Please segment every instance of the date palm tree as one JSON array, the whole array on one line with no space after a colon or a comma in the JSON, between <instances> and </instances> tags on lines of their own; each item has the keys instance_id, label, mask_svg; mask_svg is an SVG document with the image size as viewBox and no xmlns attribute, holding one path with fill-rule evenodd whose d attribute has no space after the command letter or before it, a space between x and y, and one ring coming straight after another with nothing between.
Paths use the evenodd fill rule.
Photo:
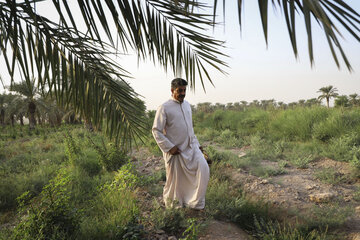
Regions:
<instances>
[{"instance_id":1,"label":"date palm tree","mask_svg":"<svg viewBox=\"0 0 360 240\"><path fill-rule=\"evenodd\" d=\"M58 104L67 106L71 101L76 106L75 111L99 127L104 122L107 133L126 144L131 138L142 134L146 124L143 108L138 95L129 85L127 81L130 74L113 59L115 55L135 52L139 59L150 60L160 64L165 70L170 69L177 75L184 74L194 89L197 78L204 88L204 80L208 80L212 83L208 70L213 67L223 73L226 66L222 49L223 42L212 38L206 34L205 29L214 26L216 12L217 0L214 0L213 14L203 9L207 7L205 0L125 0L121 1L107 0L102 1L32 0L0 0L0 48L13 84L15 72L19 72L23 80L29 83L35 76L40 90L53 92ZM306 28L310 59L313 63L312 24L314 20L322 27L335 61L339 67L338 57L335 52L339 51L347 67L352 69L338 39L341 34L338 30L342 27L359 41L359 14L344 2L336 0L289 0L273 1L271 5L282 10L295 56L297 56L296 31L296 13L303 17ZM268 15L269 0L258 0L265 39L267 43ZM57 12L49 19L37 10L41 4L52 5ZM238 0L239 22L241 26L241 15L244 1ZM75 18L76 7L82 13ZM83 21L85 28L78 23ZM112 29L116 30L115 35Z\"/></svg>"},{"instance_id":2,"label":"date palm tree","mask_svg":"<svg viewBox=\"0 0 360 240\"><path fill-rule=\"evenodd\" d=\"M29 83L25 81L18 83L13 83L9 89L10 91L15 92L21 96L20 99L23 101L20 104L21 107L25 107L29 120L29 129L31 130L35 128L36 124L36 120L35 115L37 108L37 98L38 98L37 94L37 89L35 85L35 79L32 79Z\"/></svg>"},{"instance_id":3,"label":"date palm tree","mask_svg":"<svg viewBox=\"0 0 360 240\"><path fill-rule=\"evenodd\" d=\"M337 96L335 99L335 107L348 107L349 105L349 100L347 96L345 95L339 95L341 96Z\"/></svg>"},{"instance_id":4,"label":"date palm tree","mask_svg":"<svg viewBox=\"0 0 360 240\"><path fill-rule=\"evenodd\" d=\"M319 100L326 99L327 106L329 109L329 103L330 99L335 97L338 96L337 90L338 89L329 84L329 86L320 88L317 92L320 92L321 94L318 98Z\"/></svg>"},{"instance_id":5,"label":"date palm tree","mask_svg":"<svg viewBox=\"0 0 360 240\"><path fill-rule=\"evenodd\" d=\"M352 94L349 95L349 100L352 106L356 106L359 105L360 101L359 95L356 93Z\"/></svg>"}]
</instances>

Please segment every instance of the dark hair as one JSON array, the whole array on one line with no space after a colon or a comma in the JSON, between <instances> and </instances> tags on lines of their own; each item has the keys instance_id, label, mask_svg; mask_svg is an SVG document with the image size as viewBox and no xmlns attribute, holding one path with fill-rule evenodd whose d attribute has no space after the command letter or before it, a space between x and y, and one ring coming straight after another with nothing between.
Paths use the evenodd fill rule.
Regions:
<instances>
[{"instance_id":1,"label":"dark hair","mask_svg":"<svg viewBox=\"0 0 360 240\"><path fill-rule=\"evenodd\" d=\"M186 86L188 85L187 81L181 78L176 78L172 80L171 83L171 89L175 89L179 87L180 86Z\"/></svg>"}]
</instances>

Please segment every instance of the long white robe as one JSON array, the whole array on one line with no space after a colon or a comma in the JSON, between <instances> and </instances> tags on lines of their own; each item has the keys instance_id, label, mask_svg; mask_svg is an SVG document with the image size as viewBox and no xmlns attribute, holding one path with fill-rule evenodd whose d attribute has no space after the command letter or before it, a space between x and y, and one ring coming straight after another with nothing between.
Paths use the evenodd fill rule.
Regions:
<instances>
[{"instance_id":1,"label":"long white robe","mask_svg":"<svg viewBox=\"0 0 360 240\"><path fill-rule=\"evenodd\" d=\"M203 209L205 205L205 198L206 190L209 179L209 168L205 159L199 148L200 145L194 133L192 121L192 116L190 104L186 101L180 102L174 99L170 99L159 107L157 110L152 129L153 135L158 145L162 151L165 162L166 172L166 182L164 188L163 196L166 206L172 205L175 201L178 205L198 209ZM170 155L169 150L175 146L179 148L181 154L175 155Z\"/></svg>"}]
</instances>

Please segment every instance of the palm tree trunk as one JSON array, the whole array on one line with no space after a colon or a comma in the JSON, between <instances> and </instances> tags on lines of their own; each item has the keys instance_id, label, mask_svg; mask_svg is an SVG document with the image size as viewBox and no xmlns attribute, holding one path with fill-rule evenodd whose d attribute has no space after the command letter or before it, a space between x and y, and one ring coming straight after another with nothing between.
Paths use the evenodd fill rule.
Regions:
<instances>
[{"instance_id":1,"label":"palm tree trunk","mask_svg":"<svg viewBox=\"0 0 360 240\"><path fill-rule=\"evenodd\" d=\"M41 125L42 125L42 122L41 117L39 112L37 112L37 115L36 113L38 120L38 124Z\"/></svg>"},{"instance_id":2,"label":"palm tree trunk","mask_svg":"<svg viewBox=\"0 0 360 240\"><path fill-rule=\"evenodd\" d=\"M11 126L14 127L15 123L15 119L14 115L11 115L10 119L11 117Z\"/></svg>"},{"instance_id":3,"label":"palm tree trunk","mask_svg":"<svg viewBox=\"0 0 360 240\"><path fill-rule=\"evenodd\" d=\"M329 108L329 98L326 98L327 104L327 108Z\"/></svg>"},{"instance_id":4,"label":"palm tree trunk","mask_svg":"<svg viewBox=\"0 0 360 240\"><path fill-rule=\"evenodd\" d=\"M28 106L29 116L29 129L31 130L35 129L36 123L35 115L36 107L35 103L31 101Z\"/></svg>"},{"instance_id":5,"label":"palm tree trunk","mask_svg":"<svg viewBox=\"0 0 360 240\"><path fill-rule=\"evenodd\" d=\"M3 127L5 124L5 110L3 109L1 109L0 114L0 123Z\"/></svg>"},{"instance_id":6,"label":"palm tree trunk","mask_svg":"<svg viewBox=\"0 0 360 240\"><path fill-rule=\"evenodd\" d=\"M23 116L21 113L19 116L20 125L23 126L24 126L23 117Z\"/></svg>"}]
</instances>

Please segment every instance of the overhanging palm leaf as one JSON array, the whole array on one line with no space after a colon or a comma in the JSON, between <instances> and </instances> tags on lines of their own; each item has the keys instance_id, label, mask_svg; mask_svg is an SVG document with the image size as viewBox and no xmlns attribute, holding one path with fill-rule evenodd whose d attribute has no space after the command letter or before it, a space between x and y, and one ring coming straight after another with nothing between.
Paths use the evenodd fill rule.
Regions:
<instances>
[{"instance_id":1,"label":"overhanging palm leaf","mask_svg":"<svg viewBox=\"0 0 360 240\"><path fill-rule=\"evenodd\" d=\"M202 83L204 74L211 81L205 66L210 64L221 71L220 65L226 65L217 57L223 54L217 49L222 43L198 32L205 25L211 25L211 21L206 20L206 15L187 12L186 8L202 7L196 1L185 5L183 1L120 1L78 0L77 2L87 27L84 35L77 25L67 1L54 0L51 2L57 10L60 21L59 25L36 12L36 5L42 0L35 0L13 1L0 1L0 47L13 83L14 72L20 70L22 76L29 84L32 77L36 75L39 87L44 92L54 93L57 100L61 105L73 104L78 111L98 125L106 118L107 132L118 139L122 139L124 144L134 136L141 135L145 124L143 119L144 105L130 86L123 80L129 74L117 64L110 56L114 54L116 45L110 29L113 23L116 29L121 52L136 51L139 57L145 58L149 56L153 61L159 61L166 69L169 65L175 73L180 74L185 68L185 73L194 88L198 72ZM104 40L101 31L105 32L107 39ZM11 48L13 54L9 54Z\"/></svg>"},{"instance_id":2,"label":"overhanging palm leaf","mask_svg":"<svg viewBox=\"0 0 360 240\"><path fill-rule=\"evenodd\" d=\"M287 25L288 31L294 54L297 58L298 52L296 38L296 14L302 15L305 25L307 33L308 51L311 64L313 64L314 58L313 49L312 26L313 19L314 21L315 19L322 29L328 42L328 44L334 59L334 60L339 68L340 66L336 49L338 50L345 63L345 64L350 71L352 70L351 66L343 50L339 40L339 36L342 37L339 29L342 27L357 40L360 41L360 15L355 11L346 3L342 0L271 0L273 7L279 9L284 13L284 17ZM268 21L268 0L258 0L259 9L266 43L267 43ZM243 8L244 0L238 0L239 25L242 25L241 17ZM214 0L214 13L215 13L218 0ZM225 6L225 0L223 0L224 4Z\"/></svg>"}]
</instances>

